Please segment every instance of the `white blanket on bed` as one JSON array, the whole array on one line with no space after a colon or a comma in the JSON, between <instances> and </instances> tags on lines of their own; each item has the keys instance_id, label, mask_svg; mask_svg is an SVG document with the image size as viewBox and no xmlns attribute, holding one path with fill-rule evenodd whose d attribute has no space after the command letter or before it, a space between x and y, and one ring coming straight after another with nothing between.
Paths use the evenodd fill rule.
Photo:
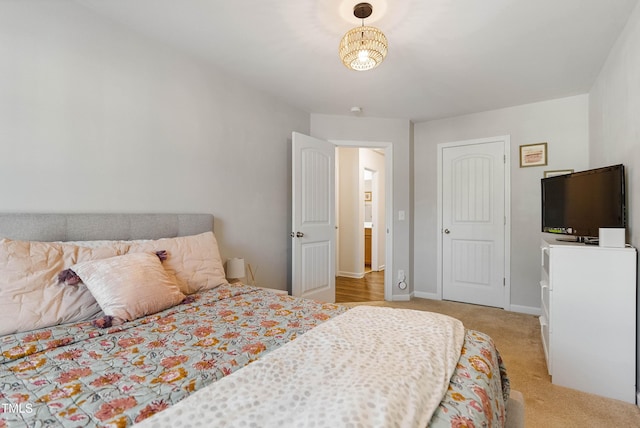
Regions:
<instances>
[{"instance_id":1,"label":"white blanket on bed","mask_svg":"<svg viewBox=\"0 0 640 428\"><path fill-rule=\"evenodd\" d=\"M425 427L444 396L459 358L464 339L464 328L461 321L439 314L411 310L358 306L322 324L293 341L217 382L206 387L166 410L137 424L142 427L191 427L200 426L223 427L253 426L268 427L327 427L350 426L383 427Z\"/></svg>"}]
</instances>

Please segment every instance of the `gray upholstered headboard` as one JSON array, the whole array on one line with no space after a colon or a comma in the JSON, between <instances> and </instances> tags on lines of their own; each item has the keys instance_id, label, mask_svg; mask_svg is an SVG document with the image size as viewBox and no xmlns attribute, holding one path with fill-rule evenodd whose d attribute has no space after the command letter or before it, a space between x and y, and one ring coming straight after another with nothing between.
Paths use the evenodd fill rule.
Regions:
<instances>
[{"instance_id":1,"label":"gray upholstered headboard","mask_svg":"<svg viewBox=\"0 0 640 428\"><path fill-rule=\"evenodd\" d=\"M116 213L94 214L40 214L0 213L0 238L7 238L17 240L50 241L116 240L149 239L193 235L213 230L214 218L212 214L130 214Z\"/></svg>"}]
</instances>

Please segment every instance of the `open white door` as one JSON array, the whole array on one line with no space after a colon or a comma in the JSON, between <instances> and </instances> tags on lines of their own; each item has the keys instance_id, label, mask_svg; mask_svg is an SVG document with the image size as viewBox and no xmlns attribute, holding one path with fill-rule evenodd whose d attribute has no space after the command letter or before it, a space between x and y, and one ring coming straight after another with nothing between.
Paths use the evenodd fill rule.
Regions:
<instances>
[{"instance_id":1,"label":"open white door","mask_svg":"<svg viewBox=\"0 0 640 428\"><path fill-rule=\"evenodd\" d=\"M292 230L291 234L292 244L292 295L333 303L335 299L335 178L335 146L329 142L294 132L292 138Z\"/></svg>"}]
</instances>

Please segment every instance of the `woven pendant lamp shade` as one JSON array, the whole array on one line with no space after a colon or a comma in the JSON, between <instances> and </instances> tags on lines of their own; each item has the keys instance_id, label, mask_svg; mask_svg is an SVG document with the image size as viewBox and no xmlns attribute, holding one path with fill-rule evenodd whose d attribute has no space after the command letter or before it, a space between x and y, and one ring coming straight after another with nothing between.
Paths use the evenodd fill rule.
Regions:
<instances>
[{"instance_id":1,"label":"woven pendant lamp shade","mask_svg":"<svg viewBox=\"0 0 640 428\"><path fill-rule=\"evenodd\" d=\"M377 28L369 26L360 26L352 29L345 34L340 43L339 50L339 55L344 65L348 68L358 71L365 71L377 67L384 59L387 53L388 44L386 36Z\"/></svg>"}]
</instances>

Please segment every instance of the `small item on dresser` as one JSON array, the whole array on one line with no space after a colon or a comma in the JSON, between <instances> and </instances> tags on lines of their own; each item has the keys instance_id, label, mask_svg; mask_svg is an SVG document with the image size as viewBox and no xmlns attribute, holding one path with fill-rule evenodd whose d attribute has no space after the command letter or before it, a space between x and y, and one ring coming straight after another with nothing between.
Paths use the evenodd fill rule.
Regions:
<instances>
[{"instance_id":1,"label":"small item on dresser","mask_svg":"<svg viewBox=\"0 0 640 428\"><path fill-rule=\"evenodd\" d=\"M625 246L625 228L599 228L599 246L603 247L624 248Z\"/></svg>"}]
</instances>

